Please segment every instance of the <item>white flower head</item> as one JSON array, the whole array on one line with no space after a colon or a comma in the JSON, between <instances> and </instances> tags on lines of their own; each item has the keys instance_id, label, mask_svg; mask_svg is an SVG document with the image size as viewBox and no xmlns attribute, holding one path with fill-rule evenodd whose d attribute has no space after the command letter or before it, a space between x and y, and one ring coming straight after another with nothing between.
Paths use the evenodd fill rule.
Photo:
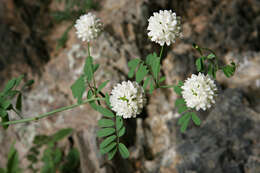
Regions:
<instances>
[{"instance_id":1,"label":"white flower head","mask_svg":"<svg viewBox=\"0 0 260 173\"><path fill-rule=\"evenodd\" d=\"M170 44L175 42L176 38L177 38L182 36L181 29L181 24L180 17L175 15L177 14L175 13L170 10L160 10L158 14L158 12L153 13L153 17L152 15L148 20L149 24L148 25L148 35L151 39L153 41L160 44L162 47L165 43L169 46Z\"/></svg>"},{"instance_id":2,"label":"white flower head","mask_svg":"<svg viewBox=\"0 0 260 173\"><path fill-rule=\"evenodd\" d=\"M206 109L211 107L215 102L216 92L217 88L213 80L207 75L205 76L204 74L200 73L198 75L192 74L193 75L189 78L185 80L184 84L181 88L183 89L182 94L188 107L193 108L194 108L198 111L200 109L206 110Z\"/></svg>"},{"instance_id":3,"label":"white flower head","mask_svg":"<svg viewBox=\"0 0 260 173\"><path fill-rule=\"evenodd\" d=\"M113 112L114 110L118 116L122 116L124 118L131 118L131 117L135 118L137 116L136 115L140 114L143 108L146 103L146 99L144 91L142 87L136 82L127 81L123 81L121 84L117 84L113 89L111 93L110 100Z\"/></svg>"},{"instance_id":4,"label":"white flower head","mask_svg":"<svg viewBox=\"0 0 260 173\"><path fill-rule=\"evenodd\" d=\"M95 15L91 13L87 13L87 14L80 16L79 20L78 18L75 25L76 31L76 33L79 39L83 40L81 41L85 41L89 42L92 40L97 38L100 34L102 30L102 24L100 20Z\"/></svg>"}]
</instances>

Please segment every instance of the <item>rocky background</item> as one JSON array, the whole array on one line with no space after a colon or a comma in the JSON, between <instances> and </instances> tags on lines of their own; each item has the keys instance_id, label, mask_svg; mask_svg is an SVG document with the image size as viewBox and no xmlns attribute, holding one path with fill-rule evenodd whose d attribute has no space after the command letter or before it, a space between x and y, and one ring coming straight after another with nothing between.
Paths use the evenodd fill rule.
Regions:
<instances>
[{"instance_id":1,"label":"rocky background","mask_svg":"<svg viewBox=\"0 0 260 173\"><path fill-rule=\"evenodd\" d=\"M60 113L40 122L12 126L6 131L0 128L0 167L6 164L7 153L12 142L16 140L16 147L19 153L21 162L25 168L27 163L25 156L32 143L34 136L38 134L51 134L64 127L73 127L75 131L72 137L73 143L81 152L81 173L210 173L260 173L260 167L260 0L159 0L99 0L99 9L93 12L104 22L105 30L98 40L92 43L91 51L95 61L101 64L96 77L98 83L111 80L105 89L108 93L115 84L127 79L127 61L133 58L140 57L144 58L149 53L159 51L159 47L147 39L147 20L152 13L161 9L172 9L182 18L184 39L178 41L164 52L163 67L163 73L167 75L166 84L176 84L178 80L183 80L195 72L194 62L198 56L192 47L192 43L213 49L217 54L221 62L228 63L232 60L239 65L234 77L228 80L220 73L216 75L219 83L219 95L216 106L208 111L198 113L203 122L199 128L191 124L185 134L181 134L177 122L179 117L173 103L177 97L172 90L158 90L149 96L149 104L139 118L127 121L127 133L124 139L130 150L131 155L129 159L123 160L118 157L112 161L108 161L98 153L98 141L96 137L97 128L97 121L101 116L87 105L65 112ZM28 117L77 102L70 91L70 86L81 73L86 55L86 45L79 41L76 37L74 28L69 34L69 39L65 47L61 49L56 50L56 41L71 23L70 21L56 24L50 15L52 10L60 7L59 2L48 0L35 1L27 0L0 0L0 80L2 89L5 82L13 77L26 73L26 80L33 78L35 82L32 88L25 93L23 116ZM63 140L63 146L70 146L69 141Z\"/></svg>"}]
</instances>

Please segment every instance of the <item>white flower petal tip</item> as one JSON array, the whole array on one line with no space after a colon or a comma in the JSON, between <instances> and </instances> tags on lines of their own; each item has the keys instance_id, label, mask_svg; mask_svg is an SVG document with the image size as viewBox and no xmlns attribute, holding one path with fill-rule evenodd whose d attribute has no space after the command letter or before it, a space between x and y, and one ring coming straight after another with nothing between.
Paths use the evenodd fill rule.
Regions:
<instances>
[{"instance_id":1,"label":"white flower petal tip","mask_svg":"<svg viewBox=\"0 0 260 173\"><path fill-rule=\"evenodd\" d=\"M149 24L148 25L147 31L148 29L148 35L152 42L153 41L161 45L162 47L165 44L169 46L171 43L175 43L175 40L178 38L182 37L181 28L181 19L178 15L177 17L175 13L170 10L160 10L158 14L158 12L153 13L153 17L152 15L148 20Z\"/></svg>"},{"instance_id":2,"label":"white flower petal tip","mask_svg":"<svg viewBox=\"0 0 260 173\"><path fill-rule=\"evenodd\" d=\"M116 112L117 116L121 116L124 118L134 118L137 116L136 115L140 114L143 108L146 103L146 99L145 94L143 89L137 82L125 81L120 84L117 84L113 89L111 93L110 100L112 108L112 110Z\"/></svg>"},{"instance_id":3,"label":"white flower petal tip","mask_svg":"<svg viewBox=\"0 0 260 173\"><path fill-rule=\"evenodd\" d=\"M100 34L102 30L102 24L100 20L95 15L91 13L87 13L87 14L80 16L79 20L78 18L75 25L76 31L76 33L79 39L80 39L84 42L85 41L89 42L92 40L96 39Z\"/></svg>"},{"instance_id":4,"label":"white flower petal tip","mask_svg":"<svg viewBox=\"0 0 260 173\"><path fill-rule=\"evenodd\" d=\"M197 111L201 109L205 110L211 107L215 102L215 100L217 88L213 80L207 75L205 76L204 74L200 73L198 75L192 74L191 78L186 79L183 86L181 87L183 91L182 90L183 99L184 97L186 103L189 108L195 108Z\"/></svg>"}]
</instances>

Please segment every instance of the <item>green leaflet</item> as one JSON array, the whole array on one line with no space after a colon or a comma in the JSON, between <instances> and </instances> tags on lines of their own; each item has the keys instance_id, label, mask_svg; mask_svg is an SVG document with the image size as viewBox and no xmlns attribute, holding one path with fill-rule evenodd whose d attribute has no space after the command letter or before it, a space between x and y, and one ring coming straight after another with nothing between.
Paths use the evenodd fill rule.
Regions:
<instances>
[{"instance_id":1,"label":"green leaflet","mask_svg":"<svg viewBox=\"0 0 260 173\"><path fill-rule=\"evenodd\" d=\"M114 125L114 121L109 119L100 119L98 122L98 126L101 127L110 127Z\"/></svg>"},{"instance_id":2,"label":"green leaflet","mask_svg":"<svg viewBox=\"0 0 260 173\"><path fill-rule=\"evenodd\" d=\"M116 142L112 142L112 143L107 146L108 147L102 148L100 149L100 153L103 154L108 153L110 151L115 147L116 147L117 143Z\"/></svg>"},{"instance_id":3,"label":"green leaflet","mask_svg":"<svg viewBox=\"0 0 260 173\"><path fill-rule=\"evenodd\" d=\"M215 68L215 65L211 63L210 62L208 69L208 74L214 78L215 80L216 78L216 74L217 68Z\"/></svg>"},{"instance_id":4,"label":"green leaflet","mask_svg":"<svg viewBox=\"0 0 260 173\"><path fill-rule=\"evenodd\" d=\"M191 116L188 116L183 122L181 125L181 131L183 134L186 130L188 126Z\"/></svg>"},{"instance_id":5,"label":"green leaflet","mask_svg":"<svg viewBox=\"0 0 260 173\"><path fill-rule=\"evenodd\" d=\"M130 69L128 75L129 78L132 78L134 75L135 71L137 67L141 61L140 59L134 59L128 62L128 66Z\"/></svg>"},{"instance_id":6,"label":"green leaflet","mask_svg":"<svg viewBox=\"0 0 260 173\"><path fill-rule=\"evenodd\" d=\"M181 96L182 96L182 91L181 87L185 84L181 81L179 81L178 85L174 86L174 89L175 93Z\"/></svg>"},{"instance_id":7,"label":"green leaflet","mask_svg":"<svg viewBox=\"0 0 260 173\"><path fill-rule=\"evenodd\" d=\"M188 107L186 105L182 105L178 107L178 113L180 113L180 114L188 110Z\"/></svg>"},{"instance_id":8,"label":"green leaflet","mask_svg":"<svg viewBox=\"0 0 260 173\"><path fill-rule=\"evenodd\" d=\"M185 105L186 104L184 99L182 98L178 98L177 100L176 98L175 105L177 107L178 107L182 105Z\"/></svg>"},{"instance_id":9,"label":"green leaflet","mask_svg":"<svg viewBox=\"0 0 260 173\"><path fill-rule=\"evenodd\" d=\"M226 77L228 77L228 78L234 75L236 68L236 66L234 62L232 62L231 65L227 65L222 68L222 70Z\"/></svg>"},{"instance_id":10,"label":"green leaflet","mask_svg":"<svg viewBox=\"0 0 260 173\"><path fill-rule=\"evenodd\" d=\"M21 172L21 169L19 167L19 159L17 150L14 148L14 144L12 144L8 154L7 169L7 173L17 173Z\"/></svg>"},{"instance_id":11,"label":"green leaflet","mask_svg":"<svg viewBox=\"0 0 260 173\"><path fill-rule=\"evenodd\" d=\"M123 121L121 117L117 116L116 117L116 127L118 132L122 127L123 125Z\"/></svg>"},{"instance_id":12,"label":"green leaflet","mask_svg":"<svg viewBox=\"0 0 260 173\"><path fill-rule=\"evenodd\" d=\"M158 80L158 77L160 69L160 58L156 56L158 55L155 53L152 54L150 54L146 57L146 61L145 61L147 65L149 65L151 67L153 76L154 76L156 81Z\"/></svg>"},{"instance_id":13,"label":"green leaflet","mask_svg":"<svg viewBox=\"0 0 260 173\"><path fill-rule=\"evenodd\" d=\"M124 135L126 131L126 128L124 126L123 129L122 127L118 133L118 137L120 137Z\"/></svg>"},{"instance_id":14,"label":"green leaflet","mask_svg":"<svg viewBox=\"0 0 260 173\"><path fill-rule=\"evenodd\" d=\"M0 102L0 107L1 107L6 110L7 108L8 110L11 105L11 101L7 100L4 100Z\"/></svg>"},{"instance_id":15,"label":"green leaflet","mask_svg":"<svg viewBox=\"0 0 260 173\"><path fill-rule=\"evenodd\" d=\"M178 122L178 126L179 125L183 124L185 120L191 116L190 112L189 112L185 113L185 114L180 117L182 118L179 118Z\"/></svg>"},{"instance_id":16,"label":"green leaflet","mask_svg":"<svg viewBox=\"0 0 260 173\"><path fill-rule=\"evenodd\" d=\"M197 71L199 72L203 70L203 59L202 58L198 58L195 63L196 65Z\"/></svg>"},{"instance_id":17,"label":"green leaflet","mask_svg":"<svg viewBox=\"0 0 260 173\"><path fill-rule=\"evenodd\" d=\"M194 123L198 126L201 124L201 121L199 117L193 112L191 112L191 116Z\"/></svg>"},{"instance_id":18,"label":"green leaflet","mask_svg":"<svg viewBox=\"0 0 260 173\"><path fill-rule=\"evenodd\" d=\"M66 129L62 129L57 132L51 136L50 137L50 141L49 139L48 143L54 143L61 140L62 139L69 135L73 132L73 129L71 128L64 128Z\"/></svg>"},{"instance_id":19,"label":"green leaflet","mask_svg":"<svg viewBox=\"0 0 260 173\"><path fill-rule=\"evenodd\" d=\"M148 73L147 67L143 64L145 63L141 63L141 64L136 73L136 82L139 83L141 82Z\"/></svg>"},{"instance_id":20,"label":"green leaflet","mask_svg":"<svg viewBox=\"0 0 260 173\"><path fill-rule=\"evenodd\" d=\"M102 128L104 129L100 129L97 134L98 137L105 137L110 135L114 133L115 133L115 128Z\"/></svg>"},{"instance_id":21,"label":"green leaflet","mask_svg":"<svg viewBox=\"0 0 260 173\"><path fill-rule=\"evenodd\" d=\"M22 109L22 95L23 94L19 93L16 101L16 109L20 111L21 113Z\"/></svg>"},{"instance_id":22,"label":"green leaflet","mask_svg":"<svg viewBox=\"0 0 260 173\"><path fill-rule=\"evenodd\" d=\"M115 116L114 113L107 109L103 107L102 106L96 105L96 110L102 114L103 116L110 117L111 118Z\"/></svg>"},{"instance_id":23,"label":"green leaflet","mask_svg":"<svg viewBox=\"0 0 260 173\"><path fill-rule=\"evenodd\" d=\"M123 143L119 143L118 148L119 146L119 151L120 153L123 158L128 158L129 156L129 152L125 145Z\"/></svg>"},{"instance_id":24,"label":"green leaflet","mask_svg":"<svg viewBox=\"0 0 260 173\"><path fill-rule=\"evenodd\" d=\"M0 108L0 117L4 117L8 115L7 111L4 109Z\"/></svg>"},{"instance_id":25,"label":"green leaflet","mask_svg":"<svg viewBox=\"0 0 260 173\"><path fill-rule=\"evenodd\" d=\"M155 87L153 82L151 80L150 84L150 88L149 93L152 94L153 90L154 92Z\"/></svg>"},{"instance_id":26,"label":"green leaflet","mask_svg":"<svg viewBox=\"0 0 260 173\"><path fill-rule=\"evenodd\" d=\"M117 151L117 148L113 149L115 150L109 152L108 155L108 160L114 159L113 158L115 155Z\"/></svg>"},{"instance_id":27,"label":"green leaflet","mask_svg":"<svg viewBox=\"0 0 260 173\"><path fill-rule=\"evenodd\" d=\"M217 56L215 54L211 53L207 56L207 59L213 59Z\"/></svg>"},{"instance_id":28,"label":"green leaflet","mask_svg":"<svg viewBox=\"0 0 260 173\"><path fill-rule=\"evenodd\" d=\"M144 91L145 91L148 85L148 84L152 78L153 77L149 76L145 79L143 86Z\"/></svg>"},{"instance_id":29,"label":"green leaflet","mask_svg":"<svg viewBox=\"0 0 260 173\"><path fill-rule=\"evenodd\" d=\"M82 74L75 82L71 87L72 93L74 97L78 100L78 103L81 103L82 102L82 98L84 91L85 93L86 86L85 82L84 77Z\"/></svg>"},{"instance_id":30,"label":"green leaflet","mask_svg":"<svg viewBox=\"0 0 260 173\"><path fill-rule=\"evenodd\" d=\"M90 106L95 110L97 110L97 103L96 105L95 101L91 101L90 103L89 101ZM93 95L92 91L90 90L88 90L87 97L89 99L91 99Z\"/></svg>"},{"instance_id":31,"label":"green leaflet","mask_svg":"<svg viewBox=\"0 0 260 173\"><path fill-rule=\"evenodd\" d=\"M15 86L16 82L16 78L9 80L5 87L3 92L6 93L11 90L13 90L11 89Z\"/></svg>"},{"instance_id":32,"label":"green leaflet","mask_svg":"<svg viewBox=\"0 0 260 173\"><path fill-rule=\"evenodd\" d=\"M160 78L159 83L161 83L165 81L166 80L166 76L164 76Z\"/></svg>"},{"instance_id":33,"label":"green leaflet","mask_svg":"<svg viewBox=\"0 0 260 173\"><path fill-rule=\"evenodd\" d=\"M89 55L86 59L84 69L84 74L86 75L88 83L89 81L90 83L93 78L93 72L94 74L93 65L94 67L93 62L93 58L90 56Z\"/></svg>"},{"instance_id":34,"label":"green leaflet","mask_svg":"<svg viewBox=\"0 0 260 173\"><path fill-rule=\"evenodd\" d=\"M116 139L116 135L111 135L113 136L110 136L103 140L101 144L100 143L100 148L104 148L105 147L109 144Z\"/></svg>"},{"instance_id":35,"label":"green leaflet","mask_svg":"<svg viewBox=\"0 0 260 173\"><path fill-rule=\"evenodd\" d=\"M97 88L97 93L98 93L106 86L109 81L108 79L107 81L106 81L99 85L98 90Z\"/></svg>"},{"instance_id":36,"label":"green leaflet","mask_svg":"<svg viewBox=\"0 0 260 173\"><path fill-rule=\"evenodd\" d=\"M111 108L110 97L107 92L105 95L105 101L108 107Z\"/></svg>"}]
</instances>

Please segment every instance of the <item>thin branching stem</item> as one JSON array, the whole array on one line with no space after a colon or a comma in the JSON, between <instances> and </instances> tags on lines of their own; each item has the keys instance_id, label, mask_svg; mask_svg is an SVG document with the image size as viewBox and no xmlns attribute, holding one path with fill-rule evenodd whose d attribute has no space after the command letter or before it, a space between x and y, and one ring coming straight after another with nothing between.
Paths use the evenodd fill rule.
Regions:
<instances>
[{"instance_id":1,"label":"thin branching stem","mask_svg":"<svg viewBox=\"0 0 260 173\"><path fill-rule=\"evenodd\" d=\"M59 108L55 110L45 113L38 115L34 117L26 118L18 120L12 121L1 123L0 124L1 125L9 125L13 124L24 123L34 121L38 121L36 120L42 119L57 113L60 112L68 110L79 106L87 103L91 101L100 100L106 100L103 98L90 98L92 99L87 99L83 101L80 103L75 104L68 106Z\"/></svg>"}]
</instances>

